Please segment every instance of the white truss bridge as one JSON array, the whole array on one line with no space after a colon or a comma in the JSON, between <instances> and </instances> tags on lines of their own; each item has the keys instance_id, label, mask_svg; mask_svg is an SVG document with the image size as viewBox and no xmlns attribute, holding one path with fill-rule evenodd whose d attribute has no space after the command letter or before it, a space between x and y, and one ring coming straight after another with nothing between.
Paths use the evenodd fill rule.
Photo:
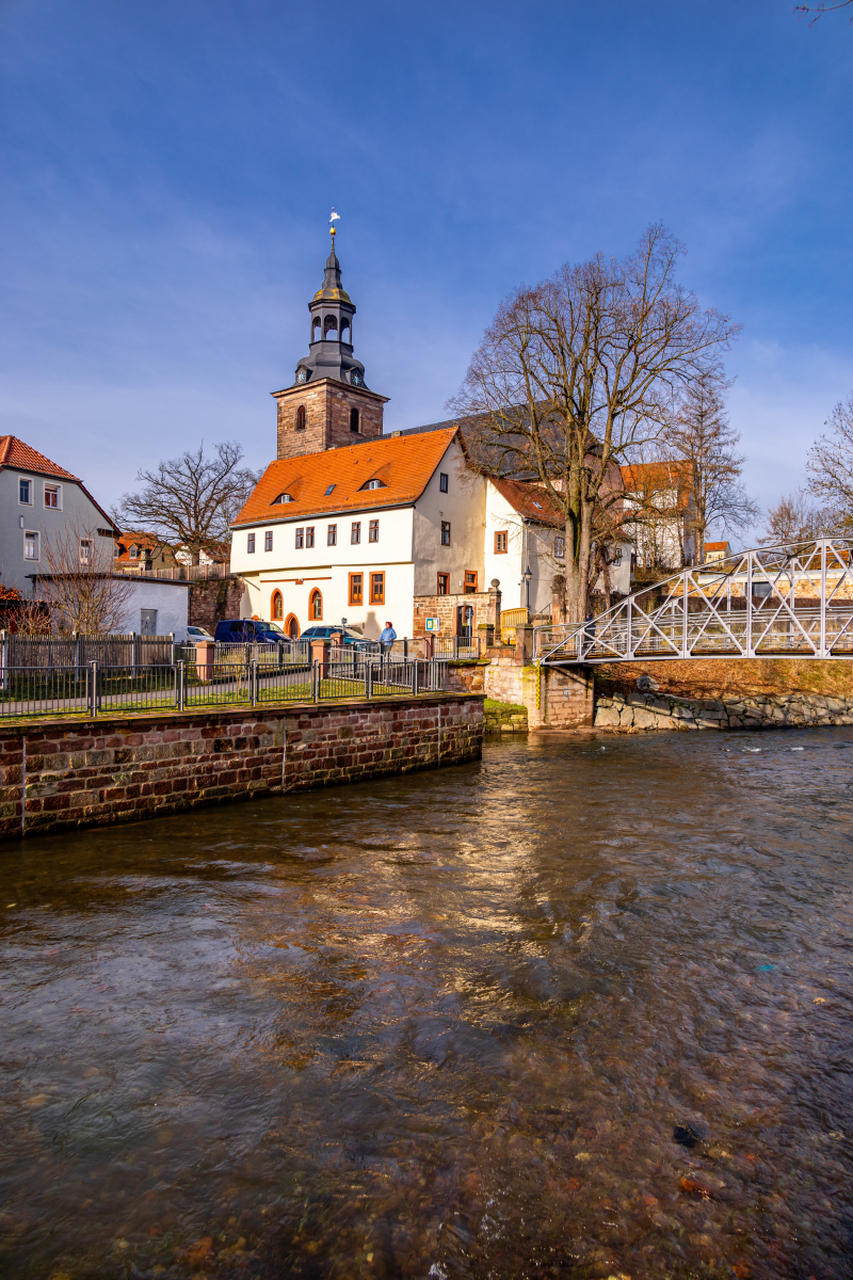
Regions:
<instances>
[{"instance_id":1,"label":"white truss bridge","mask_svg":"<svg viewBox=\"0 0 853 1280\"><path fill-rule=\"evenodd\" d=\"M534 637L534 659L542 665L597 664L638 660L789 657L820 659L853 659L853 539L829 539L743 551L728 558L688 569L666 580L631 594L611 609L579 626L572 624L536 627Z\"/></svg>"}]
</instances>

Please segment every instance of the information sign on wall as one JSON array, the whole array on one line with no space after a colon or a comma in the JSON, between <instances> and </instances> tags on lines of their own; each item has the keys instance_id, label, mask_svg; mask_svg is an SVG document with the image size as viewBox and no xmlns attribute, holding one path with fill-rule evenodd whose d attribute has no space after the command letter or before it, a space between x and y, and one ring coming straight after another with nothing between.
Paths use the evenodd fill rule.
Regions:
<instances>
[{"instance_id":1,"label":"information sign on wall","mask_svg":"<svg viewBox=\"0 0 853 1280\"><path fill-rule=\"evenodd\" d=\"M437 617L427 617L425 620L425 630L428 632L438 633L440 629L440 619Z\"/></svg>"}]
</instances>

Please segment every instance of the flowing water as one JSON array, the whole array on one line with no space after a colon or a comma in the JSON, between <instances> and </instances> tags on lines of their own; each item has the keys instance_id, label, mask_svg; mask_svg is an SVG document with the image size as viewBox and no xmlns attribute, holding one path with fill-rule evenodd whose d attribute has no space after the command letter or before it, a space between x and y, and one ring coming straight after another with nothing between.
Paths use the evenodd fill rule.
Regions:
<instances>
[{"instance_id":1,"label":"flowing water","mask_svg":"<svg viewBox=\"0 0 853 1280\"><path fill-rule=\"evenodd\" d=\"M476 765L0 847L3 1025L0 1088L0 1274L8 1279L345 1277L751 1277L755 1280L836 1280L853 1275L853 1116L850 1007L853 730L548 740L494 745Z\"/></svg>"}]
</instances>

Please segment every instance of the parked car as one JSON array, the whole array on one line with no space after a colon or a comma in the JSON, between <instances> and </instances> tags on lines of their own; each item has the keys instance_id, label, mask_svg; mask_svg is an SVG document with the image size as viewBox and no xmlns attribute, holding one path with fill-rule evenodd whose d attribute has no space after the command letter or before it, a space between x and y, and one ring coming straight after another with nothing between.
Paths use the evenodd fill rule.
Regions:
<instances>
[{"instance_id":1,"label":"parked car","mask_svg":"<svg viewBox=\"0 0 853 1280\"><path fill-rule=\"evenodd\" d=\"M379 652L379 643L367 639L353 628L340 625L336 626L324 624L310 627L301 633L300 640L305 641L320 639L330 639L333 634L342 637L342 644L347 647L354 646L358 652Z\"/></svg>"},{"instance_id":2,"label":"parked car","mask_svg":"<svg viewBox=\"0 0 853 1280\"><path fill-rule=\"evenodd\" d=\"M204 628L191 625L187 627L187 634L186 638L188 643L196 643L203 640L213 641L214 637L211 633Z\"/></svg>"},{"instance_id":3,"label":"parked car","mask_svg":"<svg viewBox=\"0 0 853 1280\"><path fill-rule=\"evenodd\" d=\"M253 619L220 620L216 625L214 638L217 643L277 643L283 646L290 644L290 639L277 623Z\"/></svg>"}]
</instances>

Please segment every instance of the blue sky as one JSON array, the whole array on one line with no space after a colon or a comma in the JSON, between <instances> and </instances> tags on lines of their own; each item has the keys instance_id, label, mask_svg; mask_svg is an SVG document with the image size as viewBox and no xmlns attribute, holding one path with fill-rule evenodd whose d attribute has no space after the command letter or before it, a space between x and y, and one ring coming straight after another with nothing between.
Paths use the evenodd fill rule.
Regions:
<instances>
[{"instance_id":1,"label":"blue sky","mask_svg":"<svg viewBox=\"0 0 853 1280\"><path fill-rule=\"evenodd\" d=\"M743 437L749 486L765 505L801 481L806 451L834 404L853 390L851 199L853 28L842 11L811 25L793 15L791 0L616 0L400 2L300 5L278 0L0 0L0 432L17 434L82 477L105 505L132 486L137 468L206 440L239 439L255 467L275 455L275 412L269 392L289 384L309 337L307 303L321 281L330 206L342 213L338 246L346 286L358 306L354 339L371 388L391 397L385 416L390 430L440 419L498 302L520 282L534 283L564 262L631 251L648 222L661 219L688 247L680 278L702 299L745 326L728 360L731 416Z\"/></svg>"}]
</instances>

